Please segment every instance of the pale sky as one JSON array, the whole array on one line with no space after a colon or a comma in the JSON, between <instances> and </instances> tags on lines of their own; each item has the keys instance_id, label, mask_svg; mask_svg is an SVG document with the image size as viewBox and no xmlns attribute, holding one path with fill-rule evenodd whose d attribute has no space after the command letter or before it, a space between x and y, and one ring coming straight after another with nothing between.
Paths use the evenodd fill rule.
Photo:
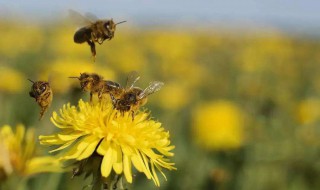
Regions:
<instances>
[{"instance_id":1,"label":"pale sky","mask_svg":"<svg viewBox=\"0 0 320 190\"><path fill-rule=\"evenodd\" d=\"M175 22L192 23L197 22L205 24L214 22L227 24L230 23L241 22L265 25L270 25L299 28L303 28L320 29L320 1L296 0L239 0L241 1L231 0L218 1L212 0L120 0L0 0L0 17L13 17L15 16L39 20L50 19L58 16L62 17L66 15L69 8L81 12L91 12L102 18L114 17L118 20L129 18L138 22L154 24Z\"/></svg>"}]
</instances>

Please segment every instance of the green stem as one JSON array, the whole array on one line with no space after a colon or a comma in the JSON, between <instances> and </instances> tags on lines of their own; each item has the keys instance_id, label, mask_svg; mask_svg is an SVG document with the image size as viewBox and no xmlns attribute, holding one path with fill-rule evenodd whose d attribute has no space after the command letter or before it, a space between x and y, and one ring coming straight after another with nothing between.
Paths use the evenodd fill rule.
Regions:
<instances>
[{"instance_id":1,"label":"green stem","mask_svg":"<svg viewBox=\"0 0 320 190\"><path fill-rule=\"evenodd\" d=\"M109 177L104 181L103 190L127 190L125 182L125 179L123 178L123 174L119 175L117 174L113 171L112 171Z\"/></svg>"}]
</instances>

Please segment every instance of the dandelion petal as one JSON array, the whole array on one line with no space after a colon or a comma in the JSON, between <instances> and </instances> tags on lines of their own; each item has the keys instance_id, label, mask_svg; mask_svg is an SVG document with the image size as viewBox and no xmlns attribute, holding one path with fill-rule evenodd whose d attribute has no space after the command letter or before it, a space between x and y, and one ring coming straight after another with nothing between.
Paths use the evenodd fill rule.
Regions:
<instances>
[{"instance_id":1,"label":"dandelion petal","mask_svg":"<svg viewBox=\"0 0 320 190\"><path fill-rule=\"evenodd\" d=\"M108 177L110 174L112 167L112 160L113 156L112 158L113 151L111 147L109 147L106 153L103 158L101 166L101 173L103 177Z\"/></svg>"},{"instance_id":2,"label":"dandelion petal","mask_svg":"<svg viewBox=\"0 0 320 190\"><path fill-rule=\"evenodd\" d=\"M81 160L84 159L88 157L95 151L96 147L100 140L99 138L95 138L97 139L93 140L81 154L77 159L77 160Z\"/></svg>"},{"instance_id":3,"label":"dandelion petal","mask_svg":"<svg viewBox=\"0 0 320 190\"><path fill-rule=\"evenodd\" d=\"M124 165L123 163L124 167L124 171L125 177L128 183L132 183L132 178L131 167L131 163L130 158L126 155L124 155L124 160L123 158Z\"/></svg>"},{"instance_id":4,"label":"dandelion petal","mask_svg":"<svg viewBox=\"0 0 320 190\"><path fill-rule=\"evenodd\" d=\"M122 152L120 147L117 144L114 149L115 151L114 156L115 154L115 162L113 163L113 167L114 171L118 174L121 174L123 170L122 156Z\"/></svg>"},{"instance_id":5,"label":"dandelion petal","mask_svg":"<svg viewBox=\"0 0 320 190\"><path fill-rule=\"evenodd\" d=\"M103 155L105 155L108 149L109 149L110 143L110 142L105 139L104 138L97 149L98 154Z\"/></svg>"}]
</instances>

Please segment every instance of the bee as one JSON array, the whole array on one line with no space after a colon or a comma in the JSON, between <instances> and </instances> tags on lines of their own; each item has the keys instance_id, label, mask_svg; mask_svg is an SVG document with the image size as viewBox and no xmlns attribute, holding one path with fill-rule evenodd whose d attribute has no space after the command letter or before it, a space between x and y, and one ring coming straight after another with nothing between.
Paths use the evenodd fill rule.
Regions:
<instances>
[{"instance_id":1,"label":"bee","mask_svg":"<svg viewBox=\"0 0 320 190\"><path fill-rule=\"evenodd\" d=\"M80 73L80 77L68 77L71 78L77 78L80 82L80 86L83 91L91 92L90 93L90 102L92 102L92 98L93 94L97 94L100 101L102 100L104 94L111 94L109 93L118 94L120 91L120 84L117 83L109 80L104 80L103 77L95 73Z\"/></svg>"},{"instance_id":2,"label":"bee","mask_svg":"<svg viewBox=\"0 0 320 190\"><path fill-rule=\"evenodd\" d=\"M120 94L119 92L116 96L112 93L110 93L110 94L114 108L118 110L123 114L126 112L131 111L132 116L132 120L134 119L134 115L135 113L139 108L147 103L147 97L152 94L160 90L161 88L164 84L163 82L155 81L151 82L148 87L143 90L139 87L135 87L134 84L139 80L140 76L135 72L131 72L128 76L127 78L126 87L121 89Z\"/></svg>"},{"instance_id":3,"label":"bee","mask_svg":"<svg viewBox=\"0 0 320 190\"><path fill-rule=\"evenodd\" d=\"M47 110L48 108L51 104L53 97L53 93L51 88L48 82L44 81L37 81L35 82L29 79L28 79L29 81L33 83L33 84L29 93L30 97L35 98L36 101L41 108L39 121L40 120L41 120L44 114Z\"/></svg>"},{"instance_id":4,"label":"bee","mask_svg":"<svg viewBox=\"0 0 320 190\"><path fill-rule=\"evenodd\" d=\"M127 21L123 21L116 23L114 22L112 18L110 19L104 19L102 20L91 14L86 17L75 11L71 10L69 10L70 16L79 20L86 21L84 22L88 25L83 27L82 27L75 32L74 37L74 42L80 44L87 42L91 49L91 53L95 62L96 53L95 44L96 42L101 45L105 40L111 40L114 36L115 31L117 25L125 22Z\"/></svg>"}]
</instances>

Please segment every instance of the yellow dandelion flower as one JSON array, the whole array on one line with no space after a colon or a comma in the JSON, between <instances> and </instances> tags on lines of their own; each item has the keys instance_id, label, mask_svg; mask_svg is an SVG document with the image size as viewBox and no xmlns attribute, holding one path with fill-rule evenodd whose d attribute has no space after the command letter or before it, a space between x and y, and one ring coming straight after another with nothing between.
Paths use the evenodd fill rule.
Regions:
<instances>
[{"instance_id":1,"label":"yellow dandelion flower","mask_svg":"<svg viewBox=\"0 0 320 190\"><path fill-rule=\"evenodd\" d=\"M24 89L26 78L23 74L16 70L9 67L1 66L0 69L2 71L0 77L0 81L7 81L5 82L1 82L0 85L0 91L11 93L16 93L21 91Z\"/></svg>"},{"instance_id":2,"label":"yellow dandelion flower","mask_svg":"<svg viewBox=\"0 0 320 190\"><path fill-rule=\"evenodd\" d=\"M209 102L196 108L193 115L193 126L192 126L194 137L197 143L202 146L208 149L219 150L225 150L237 148L241 147L244 139L243 134L243 114L237 106L231 102L223 100L215 102Z\"/></svg>"},{"instance_id":3,"label":"yellow dandelion flower","mask_svg":"<svg viewBox=\"0 0 320 190\"><path fill-rule=\"evenodd\" d=\"M5 124L0 130L0 170L2 175L0 180L4 179L12 174L16 174L23 177L27 177L38 173L49 172L57 172L61 171L60 166L58 160L52 157L47 156L41 157L36 156L36 148L34 129L27 129L22 125L18 125L15 132L13 132L11 127Z\"/></svg>"},{"instance_id":4,"label":"yellow dandelion flower","mask_svg":"<svg viewBox=\"0 0 320 190\"><path fill-rule=\"evenodd\" d=\"M43 32L39 26L28 23L28 27L25 27L25 25L18 22L13 22L7 23L1 22L0 25L6 30L1 30L0 33L1 38L0 39L0 44L6 44L0 46L0 53L2 57L6 57L13 58L23 53L34 53L39 51L43 45L44 43L44 37ZM28 37L21 38L21 34L22 30L25 36L27 36ZM14 43L18 39L20 40L16 43Z\"/></svg>"},{"instance_id":5,"label":"yellow dandelion flower","mask_svg":"<svg viewBox=\"0 0 320 190\"><path fill-rule=\"evenodd\" d=\"M186 96L190 90L189 88L182 85L180 84L182 83L173 82L175 83L166 84L166 88L165 88L159 92L157 96L159 96L159 101L156 103L160 104L158 105L166 109L174 110L179 109L184 106L189 102L192 97L192 95Z\"/></svg>"},{"instance_id":6,"label":"yellow dandelion flower","mask_svg":"<svg viewBox=\"0 0 320 190\"><path fill-rule=\"evenodd\" d=\"M128 42L126 42L124 46L122 45L121 47L117 46L111 46L114 48L110 48L106 49L105 54L108 61L110 63L120 70L128 71L133 70L140 70L144 68L145 68L147 62L145 59L142 48L136 48L136 44ZM122 55L127 55L125 56Z\"/></svg>"},{"instance_id":7,"label":"yellow dandelion flower","mask_svg":"<svg viewBox=\"0 0 320 190\"><path fill-rule=\"evenodd\" d=\"M170 145L169 132L164 130L160 123L149 118L149 114L144 112L139 112L135 114L134 121L130 113L125 113L123 115L118 111L114 109L112 103L108 102L93 104L80 100L77 107L69 104L63 106L60 112L60 116L54 111L51 120L56 127L60 128L61 132L52 135L39 137L41 144L50 145L61 145L57 149L50 151L53 152L68 148L59 158L64 161L73 160L81 161L88 158L96 153L102 157L101 166L101 176L107 178L114 172L119 175L123 173L128 183L132 183L132 165L140 172L144 173L148 179L152 179L157 186L160 185L156 170L157 170L165 177L162 168L171 170L175 170L174 163L171 163L168 158L174 155L171 151L175 147Z\"/></svg>"},{"instance_id":8,"label":"yellow dandelion flower","mask_svg":"<svg viewBox=\"0 0 320 190\"><path fill-rule=\"evenodd\" d=\"M90 59L91 54L90 51L90 47L86 44L81 44L81 45L74 43L74 42L71 37L70 39L70 35L74 34L76 28L72 27L63 27L63 29L60 28L62 27L56 27L57 30L53 30L53 31L55 35L51 36L50 41L48 45L50 50L57 55L61 55L61 57L67 56L73 58L77 58L81 57L88 60L88 62L89 62L93 61Z\"/></svg>"},{"instance_id":9,"label":"yellow dandelion flower","mask_svg":"<svg viewBox=\"0 0 320 190\"><path fill-rule=\"evenodd\" d=\"M301 101L297 107L297 118L300 124L304 124L305 125L314 123L320 119L320 100L315 98L310 98L302 101Z\"/></svg>"},{"instance_id":10,"label":"yellow dandelion flower","mask_svg":"<svg viewBox=\"0 0 320 190\"><path fill-rule=\"evenodd\" d=\"M194 54L195 50L196 47L194 38L192 36L185 32L171 32L157 31L153 31L146 34L149 38L146 38L146 44L148 44L152 50L153 50L159 54L163 60L173 62L181 62L181 60L190 60ZM170 47L171 51L167 51L168 45L168 41L172 42L174 43L170 43Z\"/></svg>"}]
</instances>

